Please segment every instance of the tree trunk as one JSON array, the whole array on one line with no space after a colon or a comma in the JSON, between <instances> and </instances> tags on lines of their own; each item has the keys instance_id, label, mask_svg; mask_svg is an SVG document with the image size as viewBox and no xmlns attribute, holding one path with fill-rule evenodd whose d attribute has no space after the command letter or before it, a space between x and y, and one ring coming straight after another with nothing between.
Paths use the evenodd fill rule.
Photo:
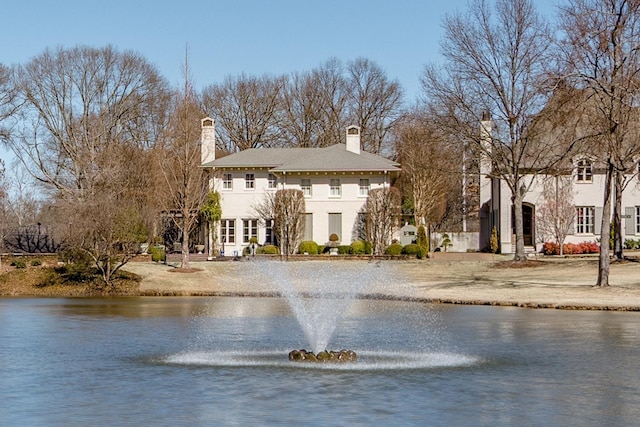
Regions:
<instances>
[{"instance_id":1,"label":"tree trunk","mask_svg":"<svg viewBox=\"0 0 640 427\"><path fill-rule=\"evenodd\" d=\"M183 214L183 218L182 239L182 248L181 246L182 259L181 268L186 269L190 268L189 253L189 235L188 231L190 227L188 227L186 215L188 215L188 213Z\"/></svg>"},{"instance_id":2,"label":"tree trunk","mask_svg":"<svg viewBox=\"0 0 640 427\"><path fill-rule=\"evenodd\" d=\"M516 242L516 248L513 261L524 261L527 259L524 248L524 239L523 216L522 201L523 203L523 195L519 188L516 192L513 199Z\"/></svg>"},{"instance_id":3,"label":"tree trunk","mask_svg":"<svg viewBox=\"0 0 640 427\"><path fill-rule=\"evenodd\" d=\"M615 171L615 191L614 195L615 201L613 209L613 219L614 241L614 255L617 260L623 260L623 254L622 227L621 223L622 201L623 183L624 175L619 171Z\"/></svg>"},{"instance_id":4,"label":"tree trunk","mask_svg":"<svg viewBox=\"0 0 640 427\"><path fill-rule=\"evenodd\" d=\"M614 171L613 164L609 161L605 179L604 198L600 238L600 251L598 269L598 274L596 286L603 287L609 287L610 257L609 241L610 237L611 211L612 198L611 192L613 175Z\"/></svg>"}]
</instances>

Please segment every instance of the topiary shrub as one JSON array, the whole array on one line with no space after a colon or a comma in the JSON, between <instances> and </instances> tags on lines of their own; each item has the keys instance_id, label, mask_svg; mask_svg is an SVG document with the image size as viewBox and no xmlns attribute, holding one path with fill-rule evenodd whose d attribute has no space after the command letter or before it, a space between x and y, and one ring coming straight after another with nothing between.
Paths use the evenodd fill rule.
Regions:
<instances>
[{"instance_id":1,"label":"topiary shrub","mask_svg":"<svg viewBox=\"0 0 640 427\"><path fill-rule=\"evenodd\" d=\"M279 251L277 247L273 245L265 245L257 249L257 253L259 254L272 255L278 255Z\"/></svg>"},{"instance_id":2,"label":"topiary shrub","mask_svg":"<svg viewBox=\"0 0 640 427\"><path fill-rule=\"evenodd\" d=\"M329 237L329 241L332 242L337 242L339 241L339 237L336 233L332 233Z\"/></svg>"},{"instance_id":3,"label":"topiary shrub","mask_svg":"<svg viewBox=\"0 0 640 427\"><path fill-rule=\"evenodd\" d=\"M355 255L362 255L366 253L365 249L366 249L365 241L357 240L351 243L351 253Z\"/></svg>"},{"instance_id":4,"label":"topiary shrub","mask_svg":"<svg viewBox=\"0 0 640 427\"><path fill-rule=\"evenodd\" d=\"M416 244L407 244L402 248L402 252L401 253L406 255L415 256L419 259L421 259L425 256L426 252L425 248L423 246Z\"/></svg>"},{"instance_id":5,"label":"topiary shrub","mask_svg":"<svg viewBox=\"0 0 640 427\"><path fill-rule=\"evenodd\" d=\"M302 241L299 246L298 252L301 254L305 254L306 253L310 255L315 255L319 253L319 247L317 243L309 240L310 241Z\"/></svg>"},{"instance_id":6,"label":"topiary shrub","mask_svg":"<svg viewBox=\"0 0 640 427\"><path fill-rule=\"evenodd\" d=\"M386 248L385 253L386 255L390 255L397 256L402 254L402 250L403 248L401 244L397 243L393 243Z\"/></svg>"},{"instance_id":7,"label":"topiary shrub","mask_svg":"<svg viewBox=\"0 0 640 427\"><path fill-rule=\"evenodd\" d=\"M373 253L373 251L372 247L371 242L367 241L364 241L365 247L365 254L367 254L369 255Z\"/></svg>"}]
</instances>

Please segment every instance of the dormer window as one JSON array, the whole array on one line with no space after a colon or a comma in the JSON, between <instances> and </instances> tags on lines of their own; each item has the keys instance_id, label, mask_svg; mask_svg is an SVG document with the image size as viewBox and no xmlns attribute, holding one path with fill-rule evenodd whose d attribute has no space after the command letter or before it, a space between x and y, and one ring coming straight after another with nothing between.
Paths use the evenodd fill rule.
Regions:
<instances>
[{"instance_id":1,"label":"dormer window","mask_svg":"<svg viewBox=\"0 0 640 427\"><path fill-rule=\"evenodd\" d=\"M587 159L582 159L577 162L577 182L592 182L592 162Z\"/></svg>"}]
</instances>

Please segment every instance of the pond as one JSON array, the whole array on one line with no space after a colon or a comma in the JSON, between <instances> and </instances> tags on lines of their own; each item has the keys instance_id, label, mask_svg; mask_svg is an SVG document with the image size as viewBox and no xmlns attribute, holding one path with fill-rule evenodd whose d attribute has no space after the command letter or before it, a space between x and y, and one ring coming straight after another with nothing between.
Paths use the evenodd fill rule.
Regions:
<instances>
[{"instance_id":1,"label":"pond","mask_svg":"<svg viewBox=\"0 0 640 427\"><path fill-rule=\"evenodd\" d=\"M333 349L352 348L359 354L357 363L314 365L287 361L288 351L306 347L305 336L286 302L280 298L183 298L137 298L54 299L0 298L0 419L3 425L81 426L96 425L176 426L181 425L386 425L393 422L399 425L633 425L640 419L640 315L632 313L538 310L479 306L449 306L406 302L355 300L337 327L328 345Z\"/></svg>"}]
</instances>

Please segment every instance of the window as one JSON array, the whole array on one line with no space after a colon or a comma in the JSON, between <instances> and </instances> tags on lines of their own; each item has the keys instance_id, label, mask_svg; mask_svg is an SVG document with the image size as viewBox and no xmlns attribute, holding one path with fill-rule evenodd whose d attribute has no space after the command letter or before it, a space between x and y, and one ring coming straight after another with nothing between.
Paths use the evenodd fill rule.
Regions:
<instances>
[{"instance_id":1,"label":"window","mask_svg":"<svg viewBox=\"0 0 640 427\"><path fill-rule=\"evenodd\" d=\"M274 231L274 220L272 219L266 219L265 222L265 244L270 244L275 245L276 243Z\"/></svg>"},{"instance_id":2,"label":"window","mask_svg":"<svg viewBox=\"0 0 640 427\"><path fill-rule=\"evenodd\" d=\"M231 219L221 219L221 238L223 243L235 243L235 220Z\"/></svg>"},{"instance_id":3,"label":"window","mask_svg":"<svg viewBox=\"0 0 640 427\"><path fill-rule=\"evenodd\" d=\"M247 173L246 175L245 173L245 189L255 189L255 175L251 173Z\"/></svg>"},{"instance_id":4,"label":"window","mask_svg":"<svg viewBox=\"0 0 640 427\"><path fill-rule=\"evenodd\" d=\"M313 240L313 213L305 213L305 220L304 235L303 239L306 240Z\"/></svg>"},{"instance_id":5,"label":"window","mask_svg":"<svg viewBox=\"0 0 640 427\"><path fill-rule=\"evenodd\" d=\"M233 180L232 174L228 173L224 173L223 176L223 186L222 188L226 190L231 190L233 187L233 183L232 178Z\"/></svg>"},{"instance_id":6,"label":"window","mask_svg":"<svg viewBox=\"0 0 640 427\"><path fill-rule=\"evenodd\" d=\"M576 234L594 234L594 207L576 207L577 214L576 223Z\"/></svg>"},{"instance_id":7,"label":"window","mask_svg":"<svg viewBox=\"0 0 640 427\"><path fill-rule=\"evenodd\" d=\"M636 233L634 234L640 234L640 206L636 206L635 209L635 215Z\"/></svg>"},{"instance_id":8,"label":"window","mask_svg":"<svg viewBox=\"0 0 640 427\"><path fill-rule=\"evenodd\" d=\"M257 238L258 226L258 219L243 219L243 242L248 243L253 236Z\"/></svg>"},{"instance_id":9,"label":"window","mask_svg":"<svg viewBox=\"0 0 640 427\"><path fill-rule=\"evenodd\" d=\"M310 197L312 196L312 192L311 181L310 179L301 179L301 189L303 193L304 197Z\"/></svg>"},{"instance_id":10,"label":"window","mask_svg":"<svg viewBox=\"0 0 640 427\"><path fill-rule=\"evenodd\" d=\"M341 240L342 232L342 217L341 213L328 213L329 236L334 233L338 236Z\"/></svg>"},{"instance_id":11,"label":"window","mask_svg":"<svg viewBox=\"0 0 640 427\"><path fill-rule=\"evenodd\" d=\"M370 187L369 179L360 179L359 182L359 196L364 197L368 196L368 194Z\"/></svg>"},{"instance_id":12,"label":"window","mask_svg":"<svg viewBox=\"0 0 640 427\"><path fill-rule=\"evenodd\" d=\"M277 177L273 174L270 173L268 176L268 189L276 189L277 187Z\"/></svg>"},{"instance_id":13,"label":"window","mask_svg":"<svg viewBox=\"0 0 640 427\"><path fill-rule=\"evenodd\" d=\"M577 162L577 182L592 182L592 165L591 160L583 159Z\"/></svg>"},{"instance_id":14,"label":"window","mask_svg":"<svg viewBox=\"0 0 640 427\"><path fill-rule=\"evenodd\" d=\"M340 197L341 195L341 188L340 179L331 179L330 182L330 194L329 192L330 197Z\"/></svg>"}]
</instances>

